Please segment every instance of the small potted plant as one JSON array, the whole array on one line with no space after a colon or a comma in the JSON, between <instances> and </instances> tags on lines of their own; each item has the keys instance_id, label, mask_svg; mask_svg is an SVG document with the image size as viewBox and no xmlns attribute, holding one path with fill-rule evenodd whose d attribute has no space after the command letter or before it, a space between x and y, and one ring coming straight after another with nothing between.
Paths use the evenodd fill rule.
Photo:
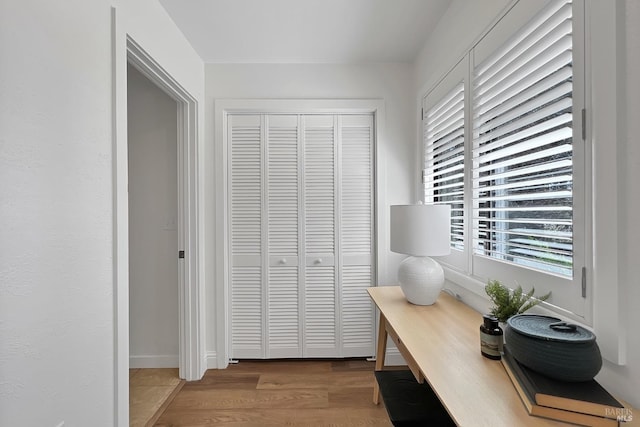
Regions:
<instances>
[{"instance_id":1,"label":"small potted plant","mask_svg":"<svg viewBox=\"0 0 640 427\"><path fill-rule=\"evenodd\" d=\"M504 323L512 316L526 312L526 311L549 298L551 294L550 292L540 297L534 297L535 288L526 293L523 291L522 287L518 285L513 291L505 286L498 280L489 280L488 284L485 286L485 290L490 299L493 304L490 313L497 318L499 322Z\"/></svg>"}]
</instances>

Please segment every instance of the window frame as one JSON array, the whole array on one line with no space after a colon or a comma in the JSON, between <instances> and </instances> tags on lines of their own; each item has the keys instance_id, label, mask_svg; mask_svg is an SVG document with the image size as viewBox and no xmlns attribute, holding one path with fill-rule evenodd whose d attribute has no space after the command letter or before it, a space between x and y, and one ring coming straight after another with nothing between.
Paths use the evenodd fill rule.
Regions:
<instances>
[{"instance_id":1,"label":"window frame","mask_svg":"<svg viewBox=\"0 0 640 427\"><path fill-rule=\"evenodd\" d=\"M498 279L510 287L521 285L527 289L535 286L537 295L550 290L555 291L546 307L569 318L588 324L592 322L591 286L586 286L586 295L583 296L582 285L583 280L589 280L592 269L590 258L591 250L586 243L590 240L591 224L590 196L591 183L586 178L591 176L591 151L588 139L582 140L581 133L583 116L582 111L586 106L587 93L585 53L586 38L584 1L573 0L573 72L574 80L573 95L573 217L573 275L571 279L511 264L473 253L472 208L472 157L473 83L474 61L488 56L506 40L516 33L518 28L547 6L536 2L515 2L465 53L464 57L422 97L423 122L421 127L424 131L424 119L430 103L438 103L437 99L428 100L438 93L446 94L454 86L450 83L460 68L466 68L464 77L465 89L465 205L464 251L453 250L450 256L438 258L444 267L447 279L461 285L479 295L485 296L484 287L488 279ZM424 164L424 138L420 139L421 171Z\"/></svg>"}]
</instances>

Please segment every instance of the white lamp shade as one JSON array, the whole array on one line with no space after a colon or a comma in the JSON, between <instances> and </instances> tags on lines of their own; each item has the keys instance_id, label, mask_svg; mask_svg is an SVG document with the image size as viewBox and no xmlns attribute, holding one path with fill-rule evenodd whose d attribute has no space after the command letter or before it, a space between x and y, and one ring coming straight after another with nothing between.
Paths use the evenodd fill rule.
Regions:
<instances>
[{"instance_id":1,"label":"white lamp shade","mask_svg":"<svg viewBox=\"0 0 640 427\"><path fill-rule=\"evenodd\" d=\"M450 254L451 210L450 205L392 205L390 213L390 248L393 252L417 256L440 256Z\"/></svg>"}]
</instances>

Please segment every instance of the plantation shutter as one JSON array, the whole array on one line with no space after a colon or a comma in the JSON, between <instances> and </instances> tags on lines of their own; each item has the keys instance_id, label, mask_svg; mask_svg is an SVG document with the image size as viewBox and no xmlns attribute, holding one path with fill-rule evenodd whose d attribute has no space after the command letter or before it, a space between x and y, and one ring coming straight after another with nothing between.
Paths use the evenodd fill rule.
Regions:
<instances>
[{"instance_id":1,"label":"plantation shutter","mask_svg":"<svg viewBox=\"0 0 640 427\"><path fill-rule=\"evenodd\" d=\"M465 225L464 214L464 178L465 134L464 130L465 122L464 110L465 106L464 91L464 82L460 81L434 105L425 111L423 120L424 162L424 202L431 204L451 204L451 245L453 249L464 250Z\"/></svg>"},{"instance_id":2,"label":"plantation shutter","mask_svg":"<svg viewBox=\"0 0 640 427\"><path fill-rule=\"evenodd\" d=\"M262 264L262 192L261 117L257 115L249 116L228 116L228 125L230 136L230 156L231 160L230 177L230 201L231 283L231 326L232 348L244 357L263 357L264 339L263 325L265 324L262 285L263 281Z\"/></svg>"},{"instance_id":3,"label":"plantation shutter","mask_svg":"<svg viewBox=\"0 0 640 427\"><path fill-rule=\"evenodd\" d=\"M373 306L365 288L374 286L372 265L373 255L373 150L373 116L339 116L341 177L339 186L341 206L340 237L341 268L340 291L341 311L342 315L341 320L343 356L361 356L371 349L374 342L373 332L374 317Z\"/></svg>"},{"instance_id":4,"label":"plantation shutter","mask_svg":"<svg viewBox=\"0 0 640 427\"><path fill-rule=\"evenodd\" d=\"M267 182L267 233L269 261L267 287L267 357L275 358L290 357L301 357L301 337L299 311L299 269L298 265L299 245L299 225L298 138L298 115L272 115L266 116L267 128L267 166L266 170Z\"/></svg>"},{"instance_id":5,"label":"plantation shutter","mask_svg":"<svg viewBox=\"0 0 640 427\"><path fill-rule=\"evenodd\" d=\"M569 1L554 1L498 49L474 67L473 84L473 248L474 254L571 278L573 265L572 164L573 145L572 76L572 9Z\"/></svg>"},{"instance_id":6,"label":"plantation shutter","mask_svg":"<svg viewBox=\"0 0 640 427\"><path fill-rule=\"evenodd\" d=\"M465 167L469 161L464 159L468 155L469 135L466 112L469 102L467 94L468 84L469 63L466 58L458 63L443 79L440 83L423 98L422 107L422 160L423 164L422 179L424 204L447 204L451 206L451 222L450 231L452 252L448 255L438 259L442 262L462 270L468 267L467 253L468 247L469 221L466 206L468 202L468 184L469 174Z\"/></svg>"},{"instance_id":7,"label":"plantation shutter","mask_svg":"<svg viewBox=\"0 0 640 427\"><path fill-rule=\"evenodd\" d=\"M336 243L336 208L335 204L336 186L336 130L335 117L327 115L310 115L304 117L304 202L305 224L305 249L306 255L304 297L304 353L306 357L336 356L338 347L337 303L335 255Z\"/></svg>"}]
</instances>

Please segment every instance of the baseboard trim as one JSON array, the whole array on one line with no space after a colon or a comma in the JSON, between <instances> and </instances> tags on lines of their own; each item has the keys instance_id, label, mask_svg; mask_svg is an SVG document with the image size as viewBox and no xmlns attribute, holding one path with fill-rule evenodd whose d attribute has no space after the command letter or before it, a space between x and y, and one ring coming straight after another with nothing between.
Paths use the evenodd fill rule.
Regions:
<instances>
[{"instance_id":1,"label":"baseboard trim","mask_svg":"<svg viewBox=\"0 0 640 427\"><path fill-rule=\"evenodd\" d=\"M215 351L211 351L206 353L206 365L207 369L219 369L217 357L217 352Z\"/></svg>"},{"instance_id":2,"label":"baseboard trim","mask_svg":"<svg viewBox=\"0 0 640 427\"><path fill-rule=\"evenodd\" d=\"M143 355L137 356L131 355L129 358L129 367L133 369L142 368L178 368L179 364L179 359L178 355Z\"/></svg>"},{"instance_id":3,"label":"baseboard trim","mask_svg":"<svg viewBox=\"0 0 640 427\"><path fill-rule=\"evenodd\" d=\"M406 366L407 364L403 358L398 350L394 347L387 349L385 357L385 366ZM207 369L224 369L226 367L221 367L218 365L217 352L215 351L211 351L206 353L206 363Z\"/></svg>"}]
</instances>

